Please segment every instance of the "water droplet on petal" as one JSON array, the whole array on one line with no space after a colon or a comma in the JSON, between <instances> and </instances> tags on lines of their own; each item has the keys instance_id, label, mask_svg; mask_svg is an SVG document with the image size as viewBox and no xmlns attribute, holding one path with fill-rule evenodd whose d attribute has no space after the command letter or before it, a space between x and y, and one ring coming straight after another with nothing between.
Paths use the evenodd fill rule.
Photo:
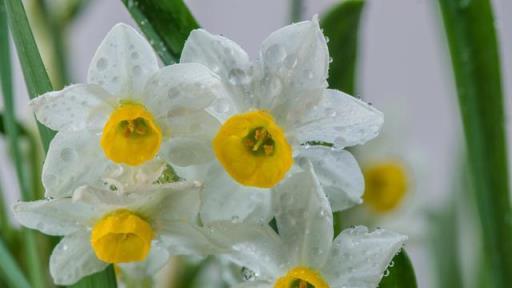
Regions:
<instances>
[{"instance_id":1,"label":"water droplet on petal","mask_svg":"<svg viewBox=\"0 0 512 288\"><path fill-rule=\"evenodd\" d=\"M285 50L281 45L276 44L271 46L265 51L265 60L269 62L271 64L277 64L281 62L285 59L286 55L286 51Z\"/></svg>"},{"instance_id":2,"label":"water droplet on petal","mask_svg":"<svg viewBox=\"0 0 512 288\"><path fill-rule=\"evenodd\" d=\"M98 59L97 63L96 64L97 69L101 70L101 71L106 69L108 65L108 63L107 59L102 57L103 58Z\"/></svg>"},{"instance_id":3,"label":"water droplet on petal","mask_svg":"<svg viewBox=\"0 0 512 288\"><path fill-rule=\"evenodd\" d=\"M215 103L214 104L213 109L218 113L226 113L230 110L230 106L227 100L223 99L217 99Z\"/></svg>"},{"instance_id":4,"label":"water droplet on petal","mask_svg":"<svg viewBox=\"0 0 512 288\"><path fill-rule=\"evenodd\" d=\"M233 85L243 85L248 83L249 82L249 78L245 72L246 71L240 70L242 69L235 68L230 71L228 77L229 82Z\"/></svg>"},{"instance_id":5,"label":"water droplet on petal","mask_svg":"<svg viewBox=\"0 0 512 288\"><path fill-rule=\"evenodd\" d=\"M60 156L63 161L70 161L76 158L76 152L71 148L65 148L61 151Z\"/></svg>"},{"instance_id":6,"label":"water droplet on petal","mask_svg":"<svg viewBox=\"0 0 512 288\"><path fill-rule=\"evenodd\" d=\"M132 71L135 76L137 76L141 74L142 72L142 70L140 66L138 65L134 66L133 65Z\"/></svg>"}]
</instances>

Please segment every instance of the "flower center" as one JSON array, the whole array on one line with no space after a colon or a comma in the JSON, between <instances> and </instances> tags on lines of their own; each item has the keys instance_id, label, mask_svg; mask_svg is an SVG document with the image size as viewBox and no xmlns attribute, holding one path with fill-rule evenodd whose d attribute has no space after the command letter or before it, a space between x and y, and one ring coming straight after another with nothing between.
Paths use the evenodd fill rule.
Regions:
<instances>
[{"instance_id":1,"label":"flower center","mask_svg":"<svg viewBox=\"0 0 512 288\"><path fill-rule=\"evenodd\" d=\"M230 176L243 185L265 188L271 188L281 181L291 166L293 162L291 147L288 143L283 131L274 121L271 115L265 111L257 110L235 115L228 119L219 130L213 141L213 147L216 157Z\"/></svg>"},{"instance_id":2,"label":"flower center","mask_svg":"<svg viewBox=\"0 0 512 288\"><path fill-rule=\"evenodd\" d=\"M162 139L162 135L161 130L155 122L151 113L146 110L144 106L134 103L126 103L120 105L111 115L104 127L100 143L107 158L117 163L122 163L134 166L139 165L146 161L153 159L159 150Z\"/></svg>"},{"instance_id":3,"label":"flower center","mask_svg":"<svg viewBox=\"0 0 512 288\"><path fill-rule=\"evenodd\" d=\"M149 252L154 233L150 224L139 216L125 209L122 209L106 215L94 225L91 236L91 244L97 258L107 263L122 263L140 261L144 260L147 256Z\"/></svg>"},{"instance_id":4,"label":"flower center","mask_svg":"<svg viewBox=\"0 0 512 288\"><path fill-rule=\"evenodd\" d=\"M296 267L287 272L287 274L277 280L274 285L274 288L329 288L329 286L325 280L321 276L318 272L306 267Z\"/></svg>"},{"instance_id":5,"label":"flower center","mask_svg":"<svg viewBox=\"0 0 512 288\"><path fill-rule=\"evenodd\" d=\"M390 212L398 206L405 196L407 189L407 176L403 166L398 163L390 162L380 163L369 167L364 170L365 184L364 203L370 206L374 210L381 213Z\"/></svg>"}]
</instances>

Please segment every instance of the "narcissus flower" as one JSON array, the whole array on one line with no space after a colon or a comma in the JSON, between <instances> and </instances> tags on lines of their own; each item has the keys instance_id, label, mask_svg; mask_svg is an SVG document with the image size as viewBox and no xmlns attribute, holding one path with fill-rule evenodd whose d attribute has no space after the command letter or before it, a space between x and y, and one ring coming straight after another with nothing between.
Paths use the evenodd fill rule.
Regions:
<instances>
[{"instance_id":1,"label":"narcissus flower","mask_svg":"<svg viewBox=\"0 0 512 288\"><path fill-rule=\"evenodd\" d=\"M367 228L361 226L345 230L333 240L332 212L328 201L311 169L295 174L279 185L274 194L274 206L278 235L267 225L235 223L227 221L211 223L207 228L207 235L219 245L224 245L226 257L239 265L251 269L254 273L253 281L242 283L237 287L269 287L278 288L301 287L330 288L355 287L364 287L373 288L377 286L393 256L398 253L407 237L393 232L380 229L370 233Z\"/></svg>"},{"instance_id":2,"label":"narcissus flower","mask_svg":"<svg viewBox=\"0 0 512 288\"><path fill-rule=\"evenodd\" d=\"M350 153L342 150L345 147L362 144L378 135L383 122L383 114L362 101L336 90L327 89L329 54L324 36L315 17L312 21L306 21L287 26L272 33L263 43L257 61L251 62L246 52L234 42L221 36L213 35L202 29L192 31L183 48L181 63L202 63L220 76L226 89L226 97L217 99L207 110L223 123L217 131L212 145L218 164L211 164L210 170L220 166L229 177L215 171L216 182L234 188L211 190L207 183L203 192L208 197L204 203L207 207L210 202L222 202L226 211L238 211L247 207L236 200L229 206L229 198L242 198L236 193L244 193L246 202L251 202L250 198L266 201L262 194L282 181L292 170L293 164L306 158L311 160L321 183L332 202L334 211L339 211L360 203L364 188L364 181L358 164ZM334 151L327 147L313 146L316 141L331 143ZM238 214L251 214L250 209Z\"/></svg>"},{"instance_id":3,"label":"narcissus flower","mask_svg":"<svg viewBox=\"0 0 512 288\"><path fill-rule=\"evenodd\" d=\"M77 185L89 184L88 179L105 173L105 169L114 170L141 166L160 158L176 165L186 166L203 162L212 158L210 142L219 123L203 109L210 106L223 90L221 80L205 66L195 63L172 65L159 69L156 57L148 42L132 28L123 24L118 24L108 34L99 47L91 62L88 73L87 84L77 84L69 86L60 91L49 92L38 97L31 102L38 120L51 129L59 131L56 141L52 142L44 172L44 183L49 196L69 195ZM63 181L76 184L73 188ZM159 175L155 172L150 175Z\"/></svg>"},{"instance_id":4,"label":"narcissus flower","mask_svg":"<svg viewBox=\"0 0 512 288\"><path fill-rule=\"evenodd\" d=\"M50 271L55 283L61 285L69 285L90 274L103 270L108 264L129 265L139 262L146 262L153 273L157 271L167 262L170 255L191 254L207 255L211 250L208 243L199 231L196 225L199 207L199 184L191 182L176 182L176 183L146 187L145 191L131 191L121 194L115 193L109 190L101 190L86 186L79 187L72 197L17 203L13 209L17 220L23 225L50 235L64 236L60 243L56 246L50 258Z\"/></svg>"}]
</instances>

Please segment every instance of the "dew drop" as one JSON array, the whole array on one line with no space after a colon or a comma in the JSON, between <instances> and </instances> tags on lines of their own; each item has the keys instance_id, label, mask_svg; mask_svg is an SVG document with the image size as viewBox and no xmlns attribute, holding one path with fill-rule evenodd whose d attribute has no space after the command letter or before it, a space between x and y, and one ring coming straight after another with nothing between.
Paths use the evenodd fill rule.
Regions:
<instances>
[{"instance_id":1,"label":"dew drop","mask_svg":"<svg viewBox=\"0 0 512 288\"><path fill-rule=\"evenodd\" d=\"M139 65L135 65L134 67L133 65L132 71L135 76L137 76L141 74L142 72L142 70L140 66Z\"/></svg>"},{"instance_id":2,"label":"dew drop","mask_svg":"<svg viewBox=\"0 0 512 288\"><path fill-rule=\"evenodd\" d=\"M138 52L134 51L130 54L130 55L133 60L135 60L139 58L139 56Z\"/></svg>"},{"instance_id":3,"label":"dew drop","mask_svg":"<svg viewBox=\"0 0 512 288\"><path fill-rule=\"evenodd\" d=\"M229 82L233 85L241 85L246 84L249 82L249 78L245 72L246 71L240 70L242 69L235 68L230 71L228 77Z\"/></svg>"},{"instance_id":4,"label":"dew drop","mask_svg":"<svg viewBox=\"0 0 512 288\"><path fill-rule=\"evenodd\" d=\"M217 99L215 103L214 104L213 109L214 107L215 112L220 113L227 113L230 109L228 101L224 99Z\"/></svg>"},{"instance_id":5,"label":"dew drop","mask_svg":"<svg viewBox=\"0 0 512 288\"><path fill-rule=\"evenodd\" d=\"M269 62L271 64L276 64L280 63L284 60L286 56L286 52L284 48L280 45L275 44L275 45L270 46L265 52L265 60Z\"/></svg>"},{"instance_id":6,"label":"dew drop","mask_svg":"<svg viewBox=\"0 0 512 288\"><path fill-rule=\"evenodd\" d=\"M102 57L102 58L99 59L96 64L97 69L101 70L101 71L106 69L108 65L108 63L107 59Z\"/></svg>"},{"instance_id":7,"label":"dew drop","mask_svg":"<svg viewBox=\"0 0 512 288\"><path fill-rule=\"evenodd\" d=\"M70 161L76 158L76 153L73 149L69 148L65 148L61 151L60 156L63 161Z\"/></svg>"},{"instance_id":8,"label":"dew drop","mask_svg":"<svg viewBox=\"0 0 512 288\"><path fill-rule=\"evenodd\" d=\"M245 267L243 267L241 271L242 276L244 280L249 281L254 279L256 275L255 272Z\"/></svg>"}]
</instances>

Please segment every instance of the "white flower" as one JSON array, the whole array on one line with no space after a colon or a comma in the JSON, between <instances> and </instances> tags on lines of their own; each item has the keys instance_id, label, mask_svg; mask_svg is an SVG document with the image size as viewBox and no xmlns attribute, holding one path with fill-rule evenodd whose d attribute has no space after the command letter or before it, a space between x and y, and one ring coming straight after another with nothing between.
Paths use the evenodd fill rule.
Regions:
<instances>
[{"instance_id":1,"label":"white flower","mask_svg":"<svg viewBox=\"0 0 512 288\"><path fill-rule=\"evenodd\" d=\"M219 122L203 110L214 101L223 90L220 78L203 65L194 63L172 65L159 69L156 56L147 41L132 28L123 24L118 24L108 34L96 52L89 67L87 84L77 84L69 86L60 91L50 92L34 99L31 104L39 121L50 128L59 131L49 150L43 173L43 181L48 197L69 196L76 186L93 184L109 174L138 173L141 167L147 173L142 173L145 183L154 181L162 171L163 163L160 159L184 166L201 163L212 158L210 143ZM137 167L136 172L130 171L133 167Z\"/></svg>"},{"instance_id":2,"label":"white flower","mask_svg":"<svg viewBox=\"0 0 512 288\"><path fill-rule=\"evenodd\" d=\"M17 220L23 225L50 235L64 236L60 243L56 246L50 258L50 271L55 283L61 285L69 285L86 276L102 270L110 263L129 266L142 261L151 274L161 269L171 255L192 254L206 255L212 251L196 225L199 207L199 184L191 182L176 182L176 183L146 187L145 193L128 193L120 194L107 190L101 190L86 186L79 187L72 197L17 203L13 208Z\"/></svg>"},{"instance_id":3,"label":"white flower","mask_svg":"<svg viewBox=\"0 0 512 288\"><path fill-rule=\"evenodd\" d=\"M289 174L294 162L301 163L304 158L310 159L335 211L346 209L361 202L364 184L359 166L351 154L341 148L364 143L378 135L383 122L383 114L361 101L336 90L326 89L329 61L329 55L325 39L319 27L318 21L315 17L312 21L306 21L287 26L271 34L262 44L258 60L251 62L245 51L229 39L211 34L201 29L192 31L183 48L181 63L202 63L220 76L227 91L227 97L218 99L207 110L223 123L212 144L218 162L204 168L212 171L221 167L228 172L212 172L215 176L203 175L205 200L203 210L218 210L218 203L222 203L222 210L231 211L243 218L249 214L253 218L265 219L268 215L255 216L260 212L247 211L247 206L260 207L250 202L269 202L269 190ZM334 144L334 150L319 145L306 150L311 141L321 141ZM222 219L222 211L218 211L219 215L209 215L206 221ZM209 185L213 177L217 184ZM216 189L220 186L233 189ZM229 201L233 196L237 201Z\"/></svg>"},{"instance_id":4,"label":"white flower","mask_svg":"<svg viewBox=\"0 0 512 288\"><path fill-rule=\"evenodd\" d=\"M268 225L262 225L224 221L212 223L206 228L207 234L215 242L226 249L224 255L237 264L248 268L255 272L253 281L242 283L238 287L265 287L284 288L298 282L305 287L309 284L317 288L339 288L343 287L366 288L375 288L393 257L401 248L407 237L393 232L380 229L370 233L366 228L361 226L343 231L333 241L332 210L312 170L312 168L303 172L296 173L277 187L274 200L277 226L279 234L275 233Z\"/></svg>"}]
</instances>

